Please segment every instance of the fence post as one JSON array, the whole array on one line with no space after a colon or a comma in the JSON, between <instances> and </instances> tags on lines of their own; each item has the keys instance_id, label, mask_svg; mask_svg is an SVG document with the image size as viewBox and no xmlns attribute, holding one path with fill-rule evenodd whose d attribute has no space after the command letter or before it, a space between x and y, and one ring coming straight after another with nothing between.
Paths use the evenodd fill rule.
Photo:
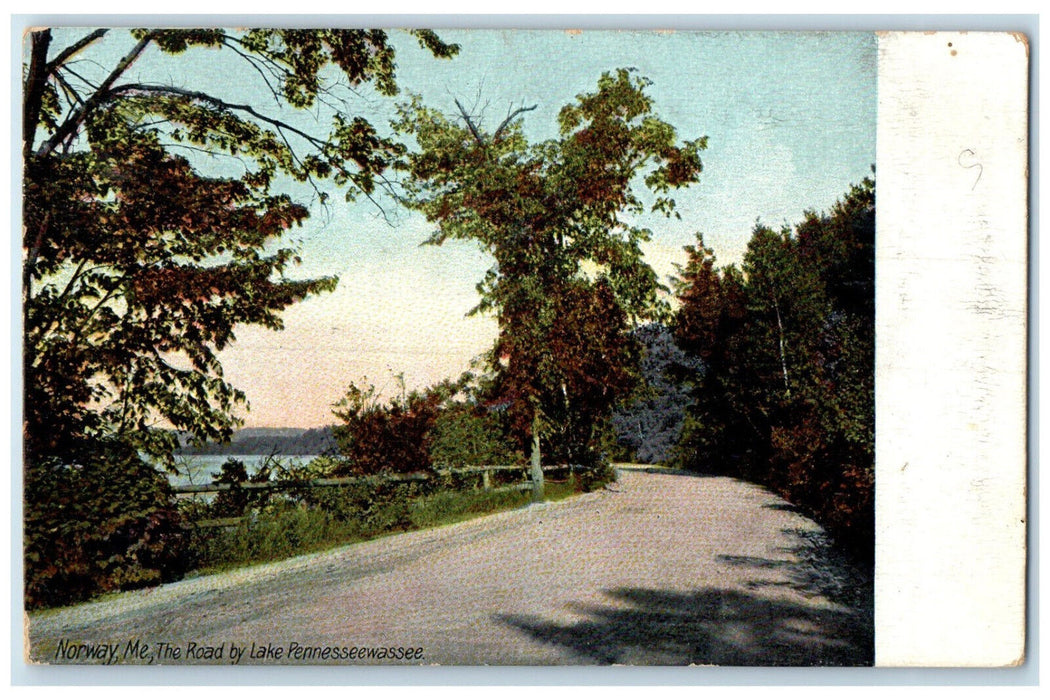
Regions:
<instances>
[{"instance_id":1,"label":"fence post","mask_svg":"<svg viewBox=\"0 0 1050 700\"><path fill-rule=\"evenodd\" d=\"M482 472L482 486L484 491L488 491L491 490L491 482L490 471L486 470Z\"/></svg>"}]
</instances>

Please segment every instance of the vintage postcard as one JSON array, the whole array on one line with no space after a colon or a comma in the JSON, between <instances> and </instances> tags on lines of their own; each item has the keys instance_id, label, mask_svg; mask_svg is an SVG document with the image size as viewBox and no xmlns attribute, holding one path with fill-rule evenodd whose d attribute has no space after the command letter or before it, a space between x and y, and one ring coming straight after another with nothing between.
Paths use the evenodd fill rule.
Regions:
<instances>
[{"instance_id":1,"label":"vintage postcard","mask_svg":"<svg viewBox=\"0 0 1050 700\"><path fill-rule=\"evenodd\" d=\"M23 575L25 662L35 665L1012 666L1025 657L1028 42L1021 34L735 31L50 27L27 30L22 51Z\"/></svg>"}]
</instances>

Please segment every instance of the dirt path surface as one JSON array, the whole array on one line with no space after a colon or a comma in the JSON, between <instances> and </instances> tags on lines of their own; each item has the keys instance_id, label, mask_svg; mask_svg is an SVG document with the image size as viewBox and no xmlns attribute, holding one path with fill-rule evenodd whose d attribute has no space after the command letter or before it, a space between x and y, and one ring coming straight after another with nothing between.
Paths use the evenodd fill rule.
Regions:
<instances>
[{"instance_id":1,"label":"dirt path surface","mask_svg":"<svg viewBox=\"0 0 1050 700\"><path fill-rule=\"evenodd\" d=\"M245 663L584 664L855 665L872 663L871 582L833 556L819 527L763 488L733 479L623 468L619 482L597 492L561 502L536 505L438 529L398 535L273 564L188 580L30 617L27 627L34 662L96 662L85 654L111 655L116 663ZM180 656L157 658L163 643Z\"/></svg>"}]
</instances>

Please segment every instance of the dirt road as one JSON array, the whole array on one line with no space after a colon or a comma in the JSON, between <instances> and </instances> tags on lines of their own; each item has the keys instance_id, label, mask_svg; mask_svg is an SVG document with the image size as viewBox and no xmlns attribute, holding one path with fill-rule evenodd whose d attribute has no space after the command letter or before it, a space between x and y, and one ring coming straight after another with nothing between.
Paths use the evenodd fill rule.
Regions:
<instances>
[{"instance_id":1,"label":"dirt road","mask_svg":"<svg viewBox=\"0 0 1050 700\"><path fill-rule=\"evenodd\" d=\"M853 665L872 662L871 584L829 552L819 528L769 492L739 480L624 469L619 482L601 491L560 502L533 506L447 527L389 537L274 564L193 579L31 617L28 624L33 660L46 663L190 663L606 664Z\"/></svg>"}]
</instances>

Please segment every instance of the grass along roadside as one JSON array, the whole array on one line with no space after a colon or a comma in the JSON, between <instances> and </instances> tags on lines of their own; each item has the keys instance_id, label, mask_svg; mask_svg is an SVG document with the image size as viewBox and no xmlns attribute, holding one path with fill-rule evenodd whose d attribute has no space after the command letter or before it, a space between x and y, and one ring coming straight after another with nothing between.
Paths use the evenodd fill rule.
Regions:
<instances>
[{"instance_id":1,"label":"grass along roadside","mask_svg":"<svg viewBox=\"0 0 1050 700\"><path fill-rule=\"evenodd\" d=\"M528 491L439 491L429 494L413 493L411 489L403 489L401 493L388 494L385 501L354 508L352 502L313 504L291 501L278 501L248 515L234 528L198 528L190 531L189 551L194 563L186 578L223 572L239 568L327 550L402 532L438 527L528 505L532 497ZM584 491L574 477L562 482L547 481L545 492L547 501L562 500Z\"/></svg>"},{"instance_id":2,"label":"grass along roadside","mask_svg":"<svg viewBox=\"0 0 1050 700\"><path fill-rule=\"evenodd\" d=\"M238 561L231 552L219 562L190 571L174 585L184 591L196 581L209 581L204 588L211 591L215 584L208 576L220 574L234 574L234 580L249 581L255 566L277 567L295 566L299 558L322 554L354 543L373 540L411 530L421 530L441 527L527 506L531 500L528 492L441 491L414 499L410 506L414 517L411 526L367 535L361 534L361 523L324 524L318 512L268 514L254 519L254 524L243 533L227 530L224 537L215 537L222 531L210 529L212 541L217 551L235 535L257 541L265 540L268 532L294 533L299 527L299 536L314 531L322 530L326 536L318 537L311 543L304 540L296 551L286 554L279 552L288 551L276 545L269 553L257 549L255 557ZM71 604L40 608L29 613L35 624L43 624L76 608L75 616L81 620L91 619L116 601L126 610L173 595L173 588L166 593L159 589L147 597L125 598L126 594L134 591L110 591ZM571 480L563 483L547 481L546 494L548 501L560 501L585 492Z\"/></svg>"}]
</instances>

